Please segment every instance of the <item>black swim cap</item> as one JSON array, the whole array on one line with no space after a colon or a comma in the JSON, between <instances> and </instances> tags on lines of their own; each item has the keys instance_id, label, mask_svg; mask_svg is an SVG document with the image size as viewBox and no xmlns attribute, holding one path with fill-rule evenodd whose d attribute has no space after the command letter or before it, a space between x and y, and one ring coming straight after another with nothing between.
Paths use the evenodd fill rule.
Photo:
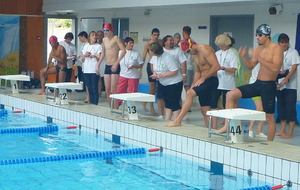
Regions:
<instances>
[{"instance_id":1,"label":"black swim cap","mask_svg":"<svg viewBox=\"0 0 300 190\"><path fill-rule=\"evenodd\" d=\"M270 36L271 34L271 28L266 24L261 24L261 25L257 27L256 32L258 34L262 34Z\"/></svg>"}]
</instances>

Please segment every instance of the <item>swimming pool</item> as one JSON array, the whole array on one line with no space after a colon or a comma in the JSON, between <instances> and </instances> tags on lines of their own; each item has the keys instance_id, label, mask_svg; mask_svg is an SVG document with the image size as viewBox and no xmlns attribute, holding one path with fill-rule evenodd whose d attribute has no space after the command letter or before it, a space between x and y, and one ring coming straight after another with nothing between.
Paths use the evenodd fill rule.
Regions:
<instances>
[{"instance_id":1,"label":"swimming pool","mask_svg":"<svg viewBox=\"0 0 300 190\"><path fill-rule=\"evenodd\" d=\"M220 164L214 162L209 165L205 165L199 158L193 161L165 153L157 152L152 153L118 156L108 156L96 158L90 158L54 161L46 161L29 163L0 165L0 189L144 189L197 189L201 190L208 189L237 189L261 186L268 183L229 171L218 171ZM101 152L105 151L140 148L139 146L124 142L117 136L95 130L91 132L77 128L75 129L67 129L68 125L56 123L54 125L59 125L58 131L42 132L3 133L1 136L0 152L6 152L0 156L0 160L6 160L47 157L57 155L83 154L91 152ZM2 123L0 130L8 128L13 128L22 126L29 127L33 124L35 127L46 126L51 126L40 118L34 118L22 113L23 114L10 114L0 117L1 122L5 121L12 124L12 127ZM211 166L216 164L215 169ZM121 143L113 143L117 141Z\"/></svg>"}]
</instances>

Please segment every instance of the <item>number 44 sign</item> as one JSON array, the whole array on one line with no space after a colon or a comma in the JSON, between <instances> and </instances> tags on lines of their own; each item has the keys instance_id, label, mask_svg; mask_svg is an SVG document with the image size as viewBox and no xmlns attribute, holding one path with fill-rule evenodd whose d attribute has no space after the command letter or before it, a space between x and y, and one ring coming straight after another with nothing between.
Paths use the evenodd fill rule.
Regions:
<instances>
[{"instance_id":1,"label":"number 44 sign","mask_svg":"<svg viewBox=\"0 0 300 190\"><path fill-rule=\"evenodd\" d=\"M244 135L244 131L243 131L244 129L241 124L241 121L239 120L235 120L231 119L230 122L230 135L232 143L245 143Z\"/></svg>"},{"instance_id":2,"label":"number 44 sign","mask_svg":"<svg viewBox=\"0 0 300 190\"><path fill-rule=\"evenodd\" d=\"M127 101L128 115L128 119L131 120L138 120L138 115L136 107L136 102L134 101Z\"/></svg>"}]
</instances>

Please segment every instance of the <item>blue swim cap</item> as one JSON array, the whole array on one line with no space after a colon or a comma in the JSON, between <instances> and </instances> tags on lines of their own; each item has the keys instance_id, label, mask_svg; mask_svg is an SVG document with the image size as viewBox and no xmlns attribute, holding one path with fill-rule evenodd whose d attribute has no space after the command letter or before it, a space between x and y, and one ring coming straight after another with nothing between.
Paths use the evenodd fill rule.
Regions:
<instances>
[{"instance_id":1,"label":"blue swim cap","mask_svg":"<svg viewBox=\"0 0 300 190\"><path fill-rule=\"evenodd\" d=\"M261 25L257 27L256 32L258 34L262 34L270 36L271 34L271 28L266 24L261 24Z\"/></svg>"}]
</instances>

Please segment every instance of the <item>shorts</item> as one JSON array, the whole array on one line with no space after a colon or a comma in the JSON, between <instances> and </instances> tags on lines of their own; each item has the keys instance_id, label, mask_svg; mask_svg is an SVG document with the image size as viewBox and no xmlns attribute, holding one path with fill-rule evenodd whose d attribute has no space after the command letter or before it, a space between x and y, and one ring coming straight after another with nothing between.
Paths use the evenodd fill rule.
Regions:
<instances>
[{"instance_id":1,"label":"shorts","mask_svg":"<svg viewBox=\"0 0 300 190\"><path fill-rule=\"evenodd\" d=\"M149 76L153 75L153 73L151 69L151 64L149 61L147 64L147 69L146 67L148 78L148 82L156 82L156 79L153 79Z\"/></svg>"},{"instance_id":2,"label":"shorts","mask_svg":"<svg viewBox=\"0 0 300 190\"><path fill-rule=\"evenodd\" d=\"M160 93L165 103L165 108L170 109L173 111L176 111L181 109L181 107L180 103L183 86L183 82L182 81L178 83L165 86L163 86L159 81L158 84L158 89L156 90L160 91Z\"/></svg>"},{"instance_id":3,"label":"shorts","mask_svg":"<svg viewBox=\"0 0 300 190\"><path fill-rule=\"evenodd\" d=\"M250 98L258 96L261 96L263 106L263 110L267 113L269 114L273 114L275 110L275 105L276 85L276 81L266 81L256 80L255 82L251 84L245 85L238 87L242 94L242 98Z\"/></svg>"},{"instance_id":4,"label":"shorts","mask_svg":"<svg viewBox=\"0 0 300 190\"><path fill-rule=\"evenodd\" d=\"M192 88L195 92L197 94L200 105L201 106L211 106L212 102L212 95L217 88L219 84L218 77L217 79L216 75L205 80L206 81L199 86L197 86Z\"/></svg>"},{"instance_id":5,"label":"shorts","mask_svg":"<svg viewBox=\"0 0 300 190\"><path fill-rule=\"evenodd\" d=\"M120 72L120 66L118 63L118 67L116 72L112 72L111 67L112 69L112 65L107 65L105 66L105 70L104 74L110 74L108 75L113 74L119 74Z\"/></svg>"},{"instance_id":6,"label":"shorts","mask_svg":"<svg viewBox=\"0 0 300 190\"><path fill-rule=\"evenodd\" d=\"M253 102L254 101L259 100L261 100L261 97L259 96L255 96L257 97L252 97Z\"/></svg>"},{"instance_id":7,"label":"shorts","mask_svg":"<svg viewBox=\"0 0 300 190\"><path fill-rule=\"evenodd\" d=\"M59 67L58 65L54 66L56 67L57 74L59 71L63 71L66 72L68 68L66 67Z\"/></svg>"}]
</instances>

